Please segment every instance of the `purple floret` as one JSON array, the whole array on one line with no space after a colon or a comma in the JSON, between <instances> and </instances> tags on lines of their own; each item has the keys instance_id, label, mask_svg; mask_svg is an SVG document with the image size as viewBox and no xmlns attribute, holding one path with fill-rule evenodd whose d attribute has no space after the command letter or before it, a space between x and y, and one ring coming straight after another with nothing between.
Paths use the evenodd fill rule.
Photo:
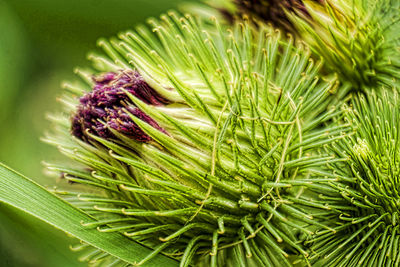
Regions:
<instances>
[{"instance_id":1,"label":"purple floret","mask_svg":"<svg viewBox=\"0 0 400 267\"><path fill-rule=\"evenodd\" d=\"M152 88L146 83L138 72L129 70L117 73L111 72L93 78L95 84L92 91L82 96L79 100L80 104L75 115L72 118L71 132L75 136L83 140L87 138L86 132L88 129L91 133L103 138L113 138L114 136L108 128L109 127L135 140L142 142L148 142L152 140L142 129L135 124L129 115L123 109L127 110L133 115L149 124L155 128L165 133L165 130L160 127L154 120L134 105L122 88L144 102L151 105L163 105L168 103L169 101L161 96Z\"/></svg>"}]
</instances>

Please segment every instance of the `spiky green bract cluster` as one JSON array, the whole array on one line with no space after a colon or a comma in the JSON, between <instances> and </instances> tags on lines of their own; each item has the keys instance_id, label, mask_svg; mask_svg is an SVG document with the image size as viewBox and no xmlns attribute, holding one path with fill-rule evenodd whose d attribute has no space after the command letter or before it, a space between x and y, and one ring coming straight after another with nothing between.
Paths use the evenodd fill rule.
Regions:
<instances>
[{"instance_id":1,"label":"spiky green bract cluster","mask_svg":"<svg viewBox=\"0 0 400 267\"><path fill-rule=\"evenodd\" d=\"M352 99L352 107L348 109L344 120L356 126L355 134L336 142L332 149L338 157L348 157L347 161L342 162L331 165L336 174L337 182L327 184L331 189L330 194L324 193L323 200L324 208L330 212L326 217L326 224L336 231L317 231L313 239L307 242L312 243L310 261L316 262L316 266L324 265L333 266L400 266L400 260L400 200L399 190L400 182L399 178L400 170L400 135L399 130L400 126L399 97L396 90L381 89L382 95L373 91L358 95Z\"/></svg>"},{"instance_id":2,"label":"spiky green bract cluster","mask_svg":"<svg viewBox=\"0 0 400 267\"><path fill-rule=\"evenodd\" d=\"M330 96L337 88L336 80L324 81L316 76L320 66L310 59L310 52L300 44L294 45L292 39L282 39L278 31L261 24L255 29L246 22L238 23L228 30L215 21L211 31L204 31L202 24L189 15L182 18L172 13L161 17L161 21L150 20L154 33L143 27L120 35L120 39L99 42L109 57L91 55L95 69L91 71L77 71L88 84L66 84L67 93L63 98L68 115L76 112L77 98L93 87L91 74L131 69L136 69L150 86L169 101L167 105L151 106L129 94L132 104L156 121L165 132L161 131L132 115L131 119L153 140L147 143L140 143L109 127L115 138L103 139L86 130L87 142L71 137L69 115L55 117L56 133L47 137L47 141L57 146L61 152L86 166L78 169L49 164L49 169L61 173L68 181L85 185L65 194L66 198L98 219L98 223L85 225L96 227L103 232L118 231L131 239L154 248L154 252L138 264L144 263L160 252L180 260L182 267L202 261L211 266L241 265L260 266L291 266L290 256L304 258L309 255L299 240L311 232L308 227L330 229L308 214L308 209L301 198L303 185L316 192L322 189L312 181L331 181L332 177L326 177L325 166L341 159L335 159L318 148L342 137L340 133L349 129L348 125L323 126L327 122L340 115L341 111L328 110ZM94 249L84 259L99 265L107 255Z\"/></svg>"},{"instance_id":3,"label":"spiky green bract cluster","mask_svg":"<svg viewBox=\"0 0 400 267\"><path fill-rule=\"evenodd\" d=\"M338 73L341 81L351 83L354 90L361 90L365 88L380 88L381 84L391 87L395 84L399 84L400 76L400 2L396 0L357 0L349 1L343 0L333 1L327 0L324 5L316 5L311 1L304 1L311 18L305 17L292 16L293 25L297 27L301 36L312 48L313 52L326 61L326 71Z\"/></svg>"}]
</instances>

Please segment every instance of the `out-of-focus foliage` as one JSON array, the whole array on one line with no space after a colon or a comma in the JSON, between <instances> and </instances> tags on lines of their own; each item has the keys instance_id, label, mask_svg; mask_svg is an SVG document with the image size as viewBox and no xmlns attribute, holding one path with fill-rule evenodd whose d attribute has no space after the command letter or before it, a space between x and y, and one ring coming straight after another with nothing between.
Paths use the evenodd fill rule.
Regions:
<instances>
[{"instance_id":1,"label":"out-of-focus foliage","mask_svg":"<svg viewBox=\"0 0 400 267\"><path fill-rule=\"evenodd\" d=\"M69 244L73 239L66 237L64 233L56 230L45 223L34 218L24 212L0 204L0 266L11 267L17 267L21 266L28 267L50 267L54 266L67 267L71 266L78 267L87 265L79 263L76 259L76 253L69 250Z\"/></svg>"},{"instance_id":2,"label":"out-of-focus foliage","mask_svg":"<svg viewBox=\"0 0 400 267\"><path fill-rule=\"evenodd\" d=\"M132 28L139 23L144 23L148 17L155 16L171 8L175 8L182 0L165 1L161 0L150 1L144 0L62 0L58 1L42 0L0 0L0 161L36 179L39 183L50 186L56 185L58 181L50 181L43 174L42 159L55 159L59 156L56 150L39 141L48 124L45 118L45 113L54 110L58 104L54 100L60 92L60 81L73 76L71 69L78 65L87 65L86 56L88 51L96 49L96 40L101 37L113 36L120 31ZM75 257L67 248L70 241L63 234L40 222L5 206L0 204L0 266L80 266Z\"/></svg>"},{"instance_id":3,"label":"out-of-focus foliage","mask_svg":"<svg viewBox=\"0 0 400 267\"><path fill-rule=\"evenodd\" d=\"M23 63L26 56L26 42L22 32L22 28L14 14L10 10L6 3L0 1L0 32L2 33L0 36L0 79L1 83L0 98L0 120L4 120L11 106L14 101L18 91L18 87L22 84L22 78L17 76L19 71L25 72L26 67Z\"/></svg>"}]
</instances>

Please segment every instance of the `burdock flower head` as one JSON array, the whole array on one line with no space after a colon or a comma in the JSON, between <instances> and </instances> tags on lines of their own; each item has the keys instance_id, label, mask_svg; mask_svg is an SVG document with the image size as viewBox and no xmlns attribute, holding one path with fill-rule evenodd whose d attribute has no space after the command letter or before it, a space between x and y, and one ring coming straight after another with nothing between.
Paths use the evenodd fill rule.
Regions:
<instances>
[{"instance_id":1,"label":"burdock flower head","mask_svg":"<svg viewBox=\"0 0 400 267\"><path fill-rule=\"evenodd\" d=\"M161 23L151 19L153 32L140 27L138 31L121 34L119 40L99 42L109 56L91 55L95 70L78 72L86 83L66 84L66 93L63 98L68 116L53 117L57 125L55 134L48 136L48 142L56 144L62 153L83 164L81 169L49 164L51 170L64 173L64 177L70 181L86 185L63 193L68 201L90 213L99 222L82 224L105 232L118 232L127 237L127 242L138 242L155 250L136 264L143 264L159 253L170 256L186 266L203 262L210 266L240 265L259 266L290 266L293 261L304 261L311 254L302 242L317 229L333 230L322 222L325 214L311 214L312 209L304 199L326 188L314 185L313 180L331 181L326 165L337 160L319 148L341 138L350 125L326 125L342 112L329 106L332 93L337 89L337 81L331 77L319 78L317 74L322 64L311 59L309 50L301 44L294 44L293 40L281 38L280 32L262 23L256 28L245 21L228 28L214 20L210 31L203 30L202 22L190 16L180 17L174 13L161 17ZM95 248L90 248L84 259L97 264L127 264Z\"/></svg>"},{"instance_id":2,"label":"burdock flower head","mask_svg":"<svg viewBox=\"0 0 400 267\"><path fill-rule=\"evenodd\" d=\"M400 203L399 199L400 173L400 138L398 129L400 128L399 97L396 89L380 88L380 93L368 91L364 94L359 94L351 100L351 108L347 108L344 120L337 123L349 122L356 126L355 133L349 138L345 138L331 147L332 151L340 158L348 157L346 161L339 161L329 166L335 170L336 183L319 183L328 190L321 192L320 200L313 203L322 212L326 212L329 207L332 211L326 216L325 222L336 231L319 230L307 243L312 244L312 253L309 260L316 265L339 266L400 266L400 252L399 248L400 234Z\"/></svg>"},{"instance_id":3,"label":"burdock flower head","mask_svg":"<svg viewBox=\"0 0 400 267\"><path fill-rule=\"evenodd\" d=\"M391 87L395 84L399 85L400 77L400 54L399 50L400 4L399 0L381 0L377 1L361 0L349 1L340 0L336 1L326 1L322 8L315 8L311 1L307 1L306 7L310 15L310 18L291 16L290 19L303 40L307 42L318 57L324 58L326 71L338 73L340 81L350 83L355 90L361 90L372 88Z\"/></svg>"}]
</instances>

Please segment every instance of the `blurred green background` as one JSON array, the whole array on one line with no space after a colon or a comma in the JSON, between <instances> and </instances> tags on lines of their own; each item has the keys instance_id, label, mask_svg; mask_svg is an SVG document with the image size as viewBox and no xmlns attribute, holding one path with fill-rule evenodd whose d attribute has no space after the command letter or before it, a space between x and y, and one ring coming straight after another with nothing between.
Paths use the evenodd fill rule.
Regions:
<instances>
[{"instance_id":1,"label":"blurred green background","mask_svg":"<svg viewBox=\"0 0 400 267\"><path fill-rule=\"evenodd\" d=\"M96 40L102 37L110 37L121 31L132 28L139 23L144 23L149 16L157 16L169 9L178 7L184 0L55 0L0 0L0 161L28 176L45 186L54 186L54 181L44 176L41 162L57 160L61 157L55 149L38 140L49 127L49 123L45 119L45 113L57 110L56 96L61 92L60 85L63 80L74 79L73 70L74 66L85 66L89 64L86 58L87 52L96 48ZM0 266L39 266L43 267L84 266L77 261L78 256L68 249L69 244L73 241L60 232L41 222L0 203Z\"/></svg>"}]
</instances>

